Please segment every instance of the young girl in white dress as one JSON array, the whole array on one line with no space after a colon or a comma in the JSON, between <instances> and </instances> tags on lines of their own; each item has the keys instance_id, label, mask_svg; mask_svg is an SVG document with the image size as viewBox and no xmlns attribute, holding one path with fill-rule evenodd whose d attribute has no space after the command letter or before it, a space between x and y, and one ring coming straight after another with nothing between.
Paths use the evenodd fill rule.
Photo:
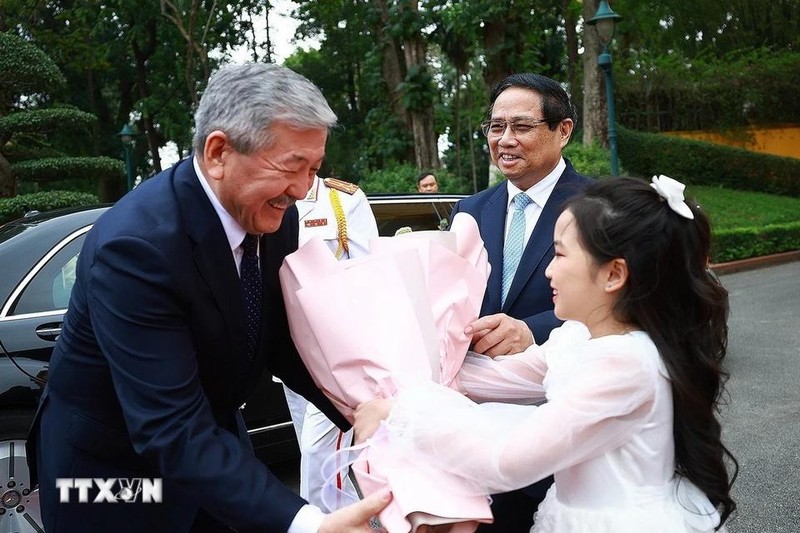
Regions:
<instances>
[{"instance_id":1,"label":"young girl in white dress","mask_svg":"<svg viewBox=\"0 0 800 533\"><path fill-rule=\"evenodd\" d=\"M629 177L595 183L567 205L556 224L554 235L555 256L547 269L557 316L566 321L543 346L533 346L521 354L501 357L469 355L458 377L459 392L435 384L402 392L395 398L364 403L356 413L356 434L363 440L377 429L388 433L394 450L455 473L489 493L516 490L554 473L555 483L536 513L534 532L678 533L724 530L723 524L736 507L729 492L738 464L720 440L721 427L716 415L726 376L721 367L727 344L727 292L707 269L710 244L710 224L699 208L684 201L682 184L662 175L649 184ZM729 476L726 458L734 473Z\"/></svg>"}]
</instances>

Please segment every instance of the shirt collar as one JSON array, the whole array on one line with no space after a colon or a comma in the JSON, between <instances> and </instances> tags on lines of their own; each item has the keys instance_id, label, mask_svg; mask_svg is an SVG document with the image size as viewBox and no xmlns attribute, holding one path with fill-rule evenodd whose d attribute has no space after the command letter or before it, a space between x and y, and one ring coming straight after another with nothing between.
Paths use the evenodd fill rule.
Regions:
<instances>
[{"instance_id":1,"label":"shirt collar","mask_svg":"<svg viewBox=\"0 0 800 533\"><path fill-rule=\"evenodd\" d=\"M316 202L318 199L319 190L321 181L322 181L319 177L315 175L313 183L306 196L304 199L298 202Z\"/></svg>"},{"instance_id":2,"label":"shirt collar","mask_svg":"<svg viewBox=\"0 0 800 533\"><path fill-rule=\"evenodd\" d=\"M196 156L193 156L193 166L196 174L205 192L213 206L222 225L229 243L232 252L234 252L241 244L246 234L246 232L239 224L224 208L210 186L200 167Z\"/></svg>"},{"instance_id":3,"label":"shirt collar","mask_svg":"<svg viewBox=\"0 0 800 533\"><path fill-rule=\"evenodd\" d=\"M559 161L552 171L541 180L528 189L524 191L512 184L510 180L507 180L508 197L507 202L507 210L513 201L514 196L521 192L526 193L537 206L542 209L546 203L559 178L566 168L566 163L562 156Z\"/></svg>"}]
</instances>

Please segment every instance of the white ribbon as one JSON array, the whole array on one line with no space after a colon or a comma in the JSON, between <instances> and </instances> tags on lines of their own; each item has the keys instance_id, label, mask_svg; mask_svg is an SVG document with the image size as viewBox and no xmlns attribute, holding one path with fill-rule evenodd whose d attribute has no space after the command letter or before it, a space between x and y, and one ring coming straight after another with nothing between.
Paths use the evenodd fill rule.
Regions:
<instances>
[{"instance_id":1,"label":"white ribbon","mask_svg":"<svg viewBox=\"0 0 800 533\"><path fill-rule=\"evenodd\" d=\"M688 219L694 220L694 214L685 202L684 195L685 185L667 176L661 175L657 176L653 176L650 186L656 190L667 202L670 208L675 212Z\"/></svg>"}]
</instances>

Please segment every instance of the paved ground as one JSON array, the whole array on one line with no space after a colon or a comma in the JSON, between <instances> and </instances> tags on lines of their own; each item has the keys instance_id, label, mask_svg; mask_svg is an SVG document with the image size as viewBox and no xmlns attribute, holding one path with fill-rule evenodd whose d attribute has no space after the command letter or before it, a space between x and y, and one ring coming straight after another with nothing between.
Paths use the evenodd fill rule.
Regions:
<instances>
[{"instance_id":1,"label":"paved ground","mask_svg":"<svg viewBox=\"0 0 800 533\"><path fill-rule=\"evenodd\" d=\"M729 527L731 533L787 533L800 531L800 400L800 260L790 263L722 276L721 281L730 291L731 303L728 366L731 376L728 386L731 400L729 406L723 410L724 439L740 463L740 475L734 486L734 496L740 508Z\"/></svg>"}]
</instances>

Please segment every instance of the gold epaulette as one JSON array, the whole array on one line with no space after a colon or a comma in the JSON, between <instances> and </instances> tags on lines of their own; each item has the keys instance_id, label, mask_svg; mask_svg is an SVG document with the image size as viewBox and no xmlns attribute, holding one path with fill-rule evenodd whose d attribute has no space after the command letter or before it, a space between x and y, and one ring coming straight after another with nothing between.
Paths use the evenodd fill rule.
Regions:
<instances>
[{"instance_id":1,"label":"gold epaulette","mask_svg":"<svg viewBox=\"0 0 800 533\"><path fill-rule=\"evenodd\" d=\"M327 187L352 195L359 190L358 186L352 183L333 178L325 178L323 181Z\"/></svg>"}]
</instances>

